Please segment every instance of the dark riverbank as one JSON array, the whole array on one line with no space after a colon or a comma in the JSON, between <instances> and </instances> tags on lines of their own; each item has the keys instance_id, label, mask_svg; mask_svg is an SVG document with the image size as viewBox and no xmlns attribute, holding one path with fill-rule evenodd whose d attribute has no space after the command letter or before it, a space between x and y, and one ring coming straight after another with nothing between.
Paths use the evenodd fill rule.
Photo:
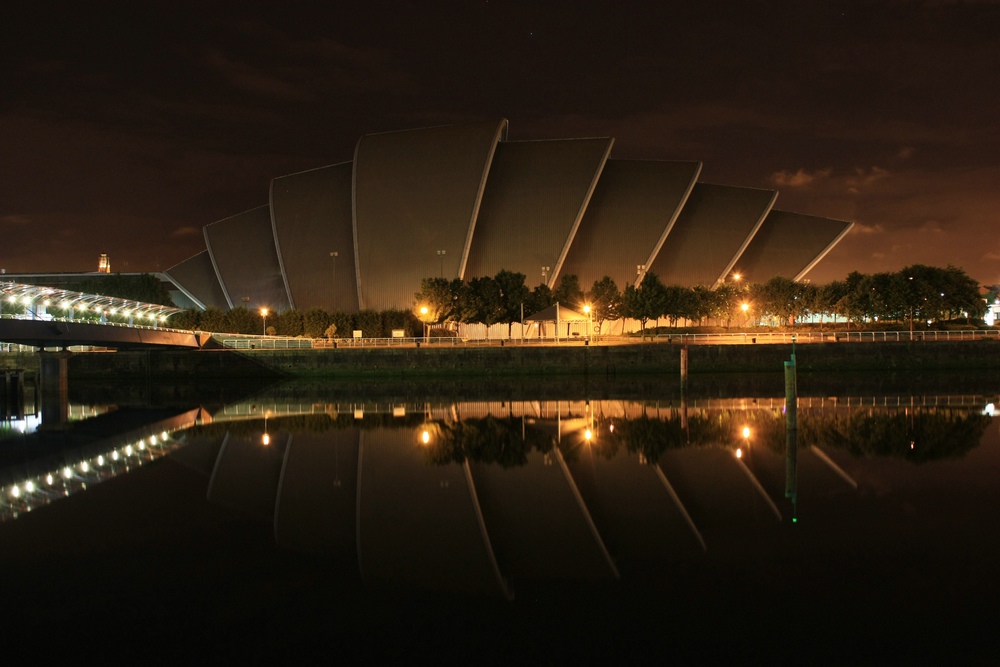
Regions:
<instances>
[{"instance_id":1,"label":"dark riverbank","mask_svg":"<svg viewBox=\"0 0 1000 667\"><path fill-rule=\"evenodd\" d=\"M640 375L679 376L681 347L667 343L605 346L551 346L360 348L314 350L250 350L155 351L72 354L68 367L71 380L107 378L109 373L119 378L247 378L310 377L335 379L484 378L544 377L567 375L585 375L597 378ZM959 342L871 343L832 343L797 345L796 359L799 372L969 372L1000 369L1000 343L992 341ZM706 373L741 373L780 372L793 351L790 344L767 345L701 345L689 347L689 371L692 375Z\"/></svg>"}]
</instances>

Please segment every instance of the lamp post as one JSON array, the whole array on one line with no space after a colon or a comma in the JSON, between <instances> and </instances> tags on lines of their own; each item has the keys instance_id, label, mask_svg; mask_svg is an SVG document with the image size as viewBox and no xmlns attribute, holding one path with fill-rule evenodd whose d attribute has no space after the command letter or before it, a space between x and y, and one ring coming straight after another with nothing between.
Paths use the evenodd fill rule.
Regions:
<instances>
[{"instance_id":1,"label":"lamp post","mask_svg":"<svg viewBox=\"0 0 1000 667\"><path fill-rule=\"evenodd\" d=\"M749 304L745 302L741 306L741 310L743 311L744 317L744 329L747 323L748 317Z\"/></svg>"},{"instance_id":2,"label":"lamp post","mask_svg":"<svg viewBox=\"0 0 1000 667\"><path fill-rule=\"evenodd\" d=\"M588 344L592 342L592 309L590 304L586 304L584 307L584 313L588 315L588 330L587 332Z\"/></svg>"},{"instance_id":3,"label":"lamp post","mask_svg":"<svg viewBox=\"0 0 1000 667\"><path fill-rule=\"evenodd\" d=\"M445 249L441 249L436 251L439 258L440 266L440 277L443 278L443 258L446 253Z\"/></svg>"},{"instance_id":4,"label":"lamp post","mask_svg":"<svg viewBox=\"0 0 1000 667\"><path fill-rule=\"evenodd\" d=\"M266 318L268 314L269 310L265 307L260 309L260 313L262 317L263 323L263 335L265 336L267 335L266 330L267 332L266 325Z\"/></svg>"},{"instance_id":5,"label":"lamp post","mask_svg":"<svg viewBox=\"0 0 1000 667\"><path fill-rule=\"evenodd\" d=\"M333 265L333 278L331 288L332 286L332 297L333 295L332 303L336 304L336 268L337 258L339 254L338 251L331 251L329 254L332 259Z\"/></svg>"},{"instance_id":6,"label":"lamp post","mask_svg":"<svg viewBox=\"0 0 1000 667\"><path fill-rule=\"evenodd\" d=\"M428 309L425 305L420 308L421 320L424 326L424 336L426 342L429 338L429 325L427 321Z\"/></svg>"}]
</instances>

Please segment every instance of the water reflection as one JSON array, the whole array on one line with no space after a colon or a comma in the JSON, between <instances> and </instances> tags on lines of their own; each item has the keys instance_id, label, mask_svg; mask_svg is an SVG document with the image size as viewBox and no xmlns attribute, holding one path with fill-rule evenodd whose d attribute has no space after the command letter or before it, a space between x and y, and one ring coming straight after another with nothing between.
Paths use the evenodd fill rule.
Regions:
<instances>
[{"instance_id":1,"label":"water reflection","mask_svg":"<svg viewBox=\"0 0 1000 667\"><path fill-rule=\"evenodd\" d=\"M639 575L650 567L700 557L728 532L751 530L763 537L798 520L802 504L853 492L859 486L847 468L863 469L866 461L897 459L920 465L961 458L977 446L991 420L982 397L936 397L927 399L799 399L797 437L789 439L780 400L754 398L662 403L612 400L409 403L244 403L228 406L183 435L186 445L171 456L206 475L208 500L273 523L274 537L280 547L350 556L369 584L455 590L509 597L536 582L556 580L599 581Z\"/></svg>"}]
</instances>

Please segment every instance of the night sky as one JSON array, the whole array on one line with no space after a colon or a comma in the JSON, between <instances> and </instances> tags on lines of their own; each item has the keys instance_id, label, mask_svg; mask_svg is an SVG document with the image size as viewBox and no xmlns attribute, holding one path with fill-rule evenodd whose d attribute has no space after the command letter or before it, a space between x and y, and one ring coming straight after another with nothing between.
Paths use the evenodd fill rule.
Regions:
<instances>
[{"instance_id":1,"label":"night sky","mask_svg":"<svg viewBox=\"0 0 1000 667\"><path fill-rule=\"evenodd\" d=\"M1000 3L982 0L892 0L761 2L548 2L538 1L260 3L256 2L6 2L0 37L0 266L10 272L96 270L99 252L109 253L114 271L163 270L204 249L203 225L267 203L270 178L352 159L356 140L365 133L507 117L512 140L596 136L614 136L613 158L702 160L704 182L780 189L776 208L854 221L857 226L808 277L820 284L856 271L891 271L913 263L959 266L984 284L1000 283Z\"/></svg>"}]
</instances>

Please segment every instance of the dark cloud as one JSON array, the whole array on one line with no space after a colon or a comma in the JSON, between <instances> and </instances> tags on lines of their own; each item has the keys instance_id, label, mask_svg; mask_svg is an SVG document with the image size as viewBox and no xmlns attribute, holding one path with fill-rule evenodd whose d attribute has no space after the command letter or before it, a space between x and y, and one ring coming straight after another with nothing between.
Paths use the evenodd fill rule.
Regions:
<instances>
[{"instance_id":1,"label":"dark cloud","mask_svg":"<svg viewBox=\"0 0 1000 667\"><path fill-rule=\"evenodd\" d=\"M702 160L704 180L780 190L780 208L854 221L857 226L814 272L813 279L838 277L851 270L888 270L918 261L962 266L983 282L1000 282L996 227L1000 96L994 84L1000 76L1000 6L995 2L872 0L667 3L633 2L444 2L403 0L362 3L156 3L16 2L7 8L5 40L0 41L0 146L0 226L13 242L0 245L0 265L9 270L82 269L95 264L97 252L108 252L142 271L173 264L198 251L202 225L267 202L268 181L275 176L351 159L357 138L367 132L507 117L513 139L614 136L613 157Z\"/></svg>"}]
</instances>

